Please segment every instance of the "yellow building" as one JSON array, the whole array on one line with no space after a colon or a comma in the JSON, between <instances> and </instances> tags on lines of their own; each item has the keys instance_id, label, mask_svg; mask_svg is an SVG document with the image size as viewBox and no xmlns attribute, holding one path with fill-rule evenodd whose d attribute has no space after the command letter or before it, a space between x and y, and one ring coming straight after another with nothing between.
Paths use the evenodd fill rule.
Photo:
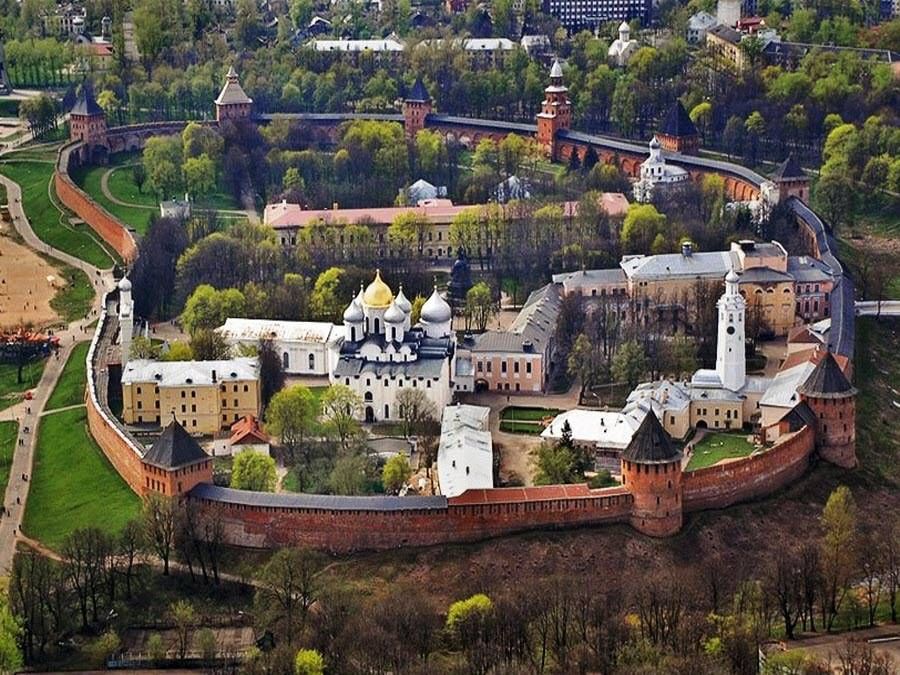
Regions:
<instances>
[{"instance_id":1,"label":"yellow building","mask_svg":"<svg viewBox=\"0 0 900 675\"><path fill-rule=\"evenodd\" d=\"M144 424L158 426L175 418L190 434L212 434L229 427L236 421L248 415L258 416L260 407L259 370L257 360L253 358L237 358L232 360L166 362L146 360L133 360L128 362L122 374L123 420L126 424Z\"/></svg>"}]
</instances>

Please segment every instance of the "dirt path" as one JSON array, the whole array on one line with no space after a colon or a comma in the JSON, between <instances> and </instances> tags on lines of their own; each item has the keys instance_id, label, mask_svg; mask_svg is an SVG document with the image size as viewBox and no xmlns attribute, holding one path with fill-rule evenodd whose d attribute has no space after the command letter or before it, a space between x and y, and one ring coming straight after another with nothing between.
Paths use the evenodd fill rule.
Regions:
<instances>
[{"instance_id":1,"label":"dirt path","mask_svg":"<svg viewBox=\"0 0 900 675\"><path fill-rule=\"evenodd\" d=\"M112 269L101 270L70 254L53 248L39 239L33 230L22 206L21 186L4 176L0 176L0 182L6 187L10 217L14 226L26 245L85 272L94 288L94 297L92 307L87 316L69 324L65 330L56 333L60 338L60 347L58 357L49 359L37 387L33 389L34 398L27 405L20 419L17 440L10 468L10 476L3 502L6 512L0 521L0 575L8 573L11 567L27 504L41 415L74 346L88 335L87 328L99 314L103 294L115 286Z\"/></svg>"}]
</instances>

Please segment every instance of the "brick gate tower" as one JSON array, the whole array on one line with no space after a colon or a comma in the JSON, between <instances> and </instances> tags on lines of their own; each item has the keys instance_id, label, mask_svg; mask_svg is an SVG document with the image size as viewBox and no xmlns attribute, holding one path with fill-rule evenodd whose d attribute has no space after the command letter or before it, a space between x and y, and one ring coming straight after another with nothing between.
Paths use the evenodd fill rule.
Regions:
<instances>
[{"instance_id":1,"label":"brick gate tower","mask_svg":"<svg viewBox=\"0 0 900 675\"><path fill-rule=\"evenodd\" d=\"M422 80L417 78L411 90L403 102L402 106L405 133L408 138L414 138L419 131L425 128L427 117L432 111L432 100Z\"/></svg>"},{"instance_id":2,"label":"brick gate tower","mask_svg":"<svg viewBox=\"0 0 900 675\"><path fill-rule=\"evenodd\" d=\"M226 77L226 81L220 93L215 101L217 122L221 123L225 120L249 120L252 112L252 99L246 95L240 84L238 75L234 68L230 67Z\"/></svg>"},{"instance_id":3,"label":"brick gate tower","mask_svg":"<svg viewBox=\"0 0 900 675\"><path fill-rule=\"evenodd\" d=\"M785 161L780 164L771 176L771 180L775 183L778 189L779 202L783 202L791 196L795 196L805 203L809 203L810 193L810 178L804 172L793 153L790 153Z\"/></svg>"},{"instance_id":4,"label":"brick gate tower","mask_svg":"<svg viewBox=\"0 0 900 675\"><path fill-rule=\"evenodd\" d=\"M558 159L556 135L559 130L569 129L571 125L571 102L568 97L568 90L563 81L562 68L559 61L555 61L550 71L550 84L545 90L545 98L542 104L541 112L537 114L537 141L539 145L550 159L554 160Z\"/></svg>"},{"instance_id":5,"label":"brick gate tower","mask_svg":"<svg viewBox=\"0 0 900 675\"><path fill-rule=\"evenodd\" d=\"M844 468L854 468L857 463L855 451L855 399L857 391L851 384L830 352L827 352L797 391L816 416L817 421L816 436L816 446L821 457L825 460Z\"/></svg>"},{"instance_id":6,"label":"brick gate tower","mask_svg":"<svg viewBox=\"0 0 900 675\"><path fill-rule=\"evenodd\" d=\"M668 435L651 408L635 432L628 446L622 454L621 467L623 484L634 497L631 525L639 531L650 536L667 536L678 532L681 527L683 518L681 492L681 472L682 453L673 446Z\"/></svg>"},{"instance_id":7,"label":"brick gate tower","mask_svg":"<svg viewBox=\"0 0 900 675\"><path fill-rule=\"evenodd\" d=\"M99 159L98 154L105 155L108 151L107 128L105 113L95 100L91 82L86 80L79 89L77 100L70 112L69 122L70 126L70 140L83 142L84 146L81 156L82 160L87 161Z\"/></svg>"}]
</instances>

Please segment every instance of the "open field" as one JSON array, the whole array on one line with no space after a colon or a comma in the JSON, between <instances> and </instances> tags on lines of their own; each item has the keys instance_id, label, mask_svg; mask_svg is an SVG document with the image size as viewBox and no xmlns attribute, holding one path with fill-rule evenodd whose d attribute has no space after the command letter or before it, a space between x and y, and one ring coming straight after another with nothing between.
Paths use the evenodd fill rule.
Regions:
<instances>
[{"instance_id":1,"label":"open field","mask_svg":"<svg viewBox=\"0 0 900 675\"><path fill-rule=\"evenodd\" d=\"M56 267L27 247L15 241L13 237L0 234L0 328L13 328L25 325L31 325L38 328L51 325L57 321L59 316L53 306L55 299L68 289L61 288L68 280ZM3 233L11 225L4 225Z\"/></svg>"},{"instance_id":2,"label":"open field","mask_svg":"<svg viewBox=\"0 0 900 675\"><path fill-rule=\"evenodd\" d=\"M68 214L61 214L52 201L49 193L54 167L52 163L29 161L13 161L5 160L0 163L0 172L20 185L25 212L37 236L50 245L66 252L98 267L105 268L110 267L114 261L100 243L96 240L88 224L69 225Z\"/></svg>"},{"instance_id":3,"label":"open field","mask_svg":"<svg viewBox=\"0 0 900 675\"><path fill-rule=\"evenodd\" d=\"M19 402L23 393L37 385L42 375L46 359L41 359L27 364L23 370L23 381L20 385L17 381L17 366L12 364L0 363L0 411Z\"/></svg>"},{"instance_id":4,"label":"open field","mask_svg":"<svg viewBox=\"0 0 900 675\"><path fill-rule=\"evenodd\" d=\"M558 409L534 407L518 406L508 406L501 411L500 416L501 420L507 421L524 421L539 422L547 418L553 418L562 412Z\"/></svg>"},{"instance_id":5,"label":"open field","mask_svg":"<svg viewBox=\"0 0 900 675\"><path fill-rule=\"evenodd\" d=\"M105 196L101 187L102 176L109 170L110 166L83 166L72 171L71 175L74 181L99 204L129 227L140 233L146 232L152 215L159 212L154 208L146 208L123 206L112 201ZM121 178L130 177L130 169L119 169L112 174ZM114 155L110 165L115 166L119 157ZM124 201L131 201L124 196L116 195Z\"/></svg>"},{"instance_id":6,"label":"open field","mask_svg":"<svg viewBox=\"0 0 900 675\"><path fill-rule=\"evenodd\" d=\"M128 520L138 515L140 508L140 500L118 475L87 432L85 409L78 408L51 414L42 418L39 429L38 444L23 529L27 535L54 549L58 549L70 533L79 528L96 527L110 534L119 532Z\"/></svg>"},{"instance_id":7,"label":"open field","mask_svg":"<svg viewBox=\"0 0 900 675\"><path fill-rule=\"evenodd\" d=\"M724 460L745 457L752 453L754 446L746 438L746 434L738 433L707 433L704 437L694 448L692 456L685 471L691 471L715 465Z\"/></svg>"},{"instance_id":8,"label":"open field","mask_svg":"<svg viewBox=\"0 0 900 675\"><path fill-rule=\"evenodd\" d=\"M86 357L91 342L85 341L77 345L73 348L54 389L45 406L45 410L53 410L83 403L86 384Z\"/></svg>"},{"instance_id":9,"label":"open field","mask_svg":"<svg viewBox=\"0 0 900 675\"><path fill-rule=\"evenodd\" d=\"M18 430L18 426L16 422L12 421L0 422L0 495L5 495L6 488L8 483L12 461Z\"/></svg>"}]
</instances>

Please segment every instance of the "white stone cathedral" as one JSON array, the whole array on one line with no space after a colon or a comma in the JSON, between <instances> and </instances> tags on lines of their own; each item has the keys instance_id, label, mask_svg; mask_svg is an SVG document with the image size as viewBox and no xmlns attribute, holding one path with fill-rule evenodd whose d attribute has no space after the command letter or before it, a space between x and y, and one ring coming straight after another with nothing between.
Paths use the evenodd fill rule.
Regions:
<instances>
[{"instance_id":1,"label":"white stone cathedral","mask_svg":"<svg viewBox=\"0 0 900 675\"><path fill-rule=\"evenodd\" d=\"M419 322L413 327L411 320L412 305L403 293L402 285L396 297L377 271L375 279L353 299L343 314L344 340L330 378L332 383L341 383L355 391L364 400L360 418L368 422L398 419L397 396L405 388L421 389L434 404L436 416L452 401L456 350L455 336L451 328L452 311L448 303L441 297L436 288L423 306Z\"/></svg>"}]
</instances>

